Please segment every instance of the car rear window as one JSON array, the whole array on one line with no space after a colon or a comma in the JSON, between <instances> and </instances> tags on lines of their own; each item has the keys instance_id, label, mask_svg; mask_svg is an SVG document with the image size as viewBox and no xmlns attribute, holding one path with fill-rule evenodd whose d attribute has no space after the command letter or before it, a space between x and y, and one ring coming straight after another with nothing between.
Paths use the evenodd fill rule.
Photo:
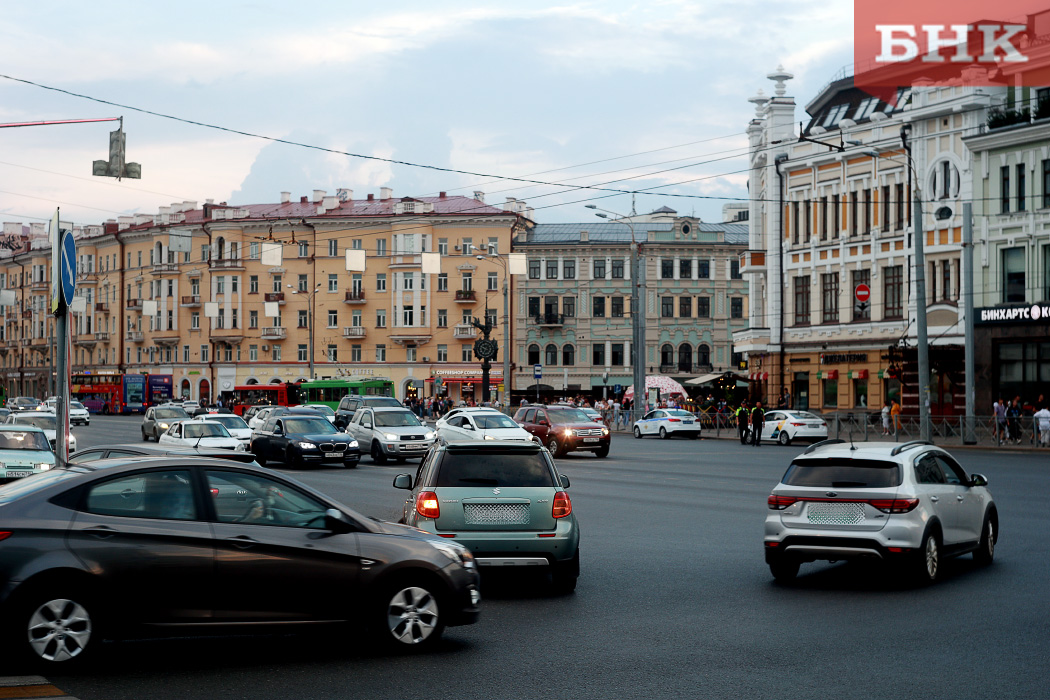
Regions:
<instances>
[{"instance_id":1,"label":"car rear window","mask_svg":"<svg viewBox=\"0 0 1050 700\"><path fill-rule=\"evenodd\" d=\"M487 451L483 453L460 453L446 452L441 462L436 479L435 486L440 487L550 487L554 485L551 472L541 452L521 453Z\"/></svg>"},{"instance_id":2,"label":"car rear window","mask_svg":"<svg viewBox=\"0 0 1050 700\"><path fill-rule=\"evenodd\" d=\"M865 459L854 459L835 457L827 458L800 458L793 461L782 479L783 484L793 486L828 488L883 488L901 485L901 472L898 464L888 461Z\"/></svg>"},{"instance_id":3,"label":"car rear window","mask_svg":"<svg viewBox=\"0 0 1050 700\"><path fill-rule=\"evenodd\" d=\"M391 397L382 397L378 398L367 398L367 404L371 407L402 407L401 402L395 398Z\"/></svg>"}]
</instances>

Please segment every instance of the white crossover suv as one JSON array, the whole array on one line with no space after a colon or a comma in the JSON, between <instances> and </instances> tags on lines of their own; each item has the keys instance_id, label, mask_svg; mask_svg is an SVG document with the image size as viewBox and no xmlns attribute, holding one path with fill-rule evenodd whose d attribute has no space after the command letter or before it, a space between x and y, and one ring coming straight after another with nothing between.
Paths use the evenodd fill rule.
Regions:
<instances>
[{"instance_id":1,"label":"white crossover suv","mask_svg":"<svg viewBox=\"0 0 1050 700\"><path fill-rule=\"evenodd\" d=\"M764 539L765 558L776 581L793 581L804 561L866 559L898 561L906 565L923 583L936 581L944 558L972 552L977 563L991 564L999 531L997 510L983 475L969 474L944 450L924 441L896 444L874 443L849 443L842 440L827 440L811 446L795 459L769 497Z\"/></svg>"}]
</instances>

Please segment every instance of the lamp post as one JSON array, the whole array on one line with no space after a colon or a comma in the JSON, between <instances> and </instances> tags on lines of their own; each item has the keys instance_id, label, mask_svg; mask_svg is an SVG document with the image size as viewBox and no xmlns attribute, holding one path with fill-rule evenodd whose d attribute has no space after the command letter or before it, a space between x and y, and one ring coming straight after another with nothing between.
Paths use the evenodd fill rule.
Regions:
<instances>
[{"instance_id":1,"label":"lamp post","mask_svg":"<svg viewBox=\"0 0 1050 700\"><path fill-rule=\"evenodd\" d=\"M497 262L505 273L502 290L504 303L503 326L503 368L504 404L510 406L511 381L510 362L510 333L511 319L509 313L509 282L510 274L508 264L498 253L490 252L487 257L481 255L475 256L479 260L489 260Z\"/></svg>"},{"instance_id":2,"label":"lamp post","mask_svg":"<svg viewBox=\"0 0 1050 700\"><path fill-rule=\"evenodd\" d=\"M595 205L589 205L585 207L596 210L596 216L609 220L609 213L616 217L618 222L627 225L631 234L631 271L632 279L631 300L633 379L635 390L633 411L637 411L637 403L641 395L643 411L645 406L645 348L646 340L645 317L642 305L644 301L643 297L646 283L645 268L641 255L641 242L637 240L634 227L629 218L610 210L601 209Z\"/></svg>"},{"instance_id":3,"label":"lamp post","mask_svg":"<svg viewBox=\"0 0 1050 700\"><path fill-rule=\"evenodd\" d=\"M303 291L296 288L289 284L285 286L291 289L293 294L305 294L308 299L308 314L307 318L308 346L309 378L310 382L314 380L314 337L313 332L314 328L313 315L314 299L321 284L319 281L311 291Z\"/></svg>"}]
</instances>

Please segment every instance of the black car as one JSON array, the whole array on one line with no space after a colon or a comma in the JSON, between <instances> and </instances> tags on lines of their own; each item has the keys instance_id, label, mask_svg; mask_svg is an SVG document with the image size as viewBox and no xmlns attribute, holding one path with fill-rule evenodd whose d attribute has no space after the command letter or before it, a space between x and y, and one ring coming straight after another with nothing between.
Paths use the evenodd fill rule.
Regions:
<instances>
[{"instance_id":1,"label":"black car","mask_svg":"<svg viewBox=\"0 0 1050 700\"><path fill-rule=\"evenodd\" d=\"M403 407L402 403L394 397L370 395L346 395L340 402L336 410L334 424L338 428L344 431L351 421L355 412L363 406L376 407Z\"/></svg>"},{"instance_id":2,"label":"black car","mask_svg":"<svg viewBox=\"0 0 1050 700\"><path fill-rule=\"evenodd\" d=\"M348 623L373 630L381 641L394 648L420 648L435 644L446 626L471 624L478 619L479 578L472 554L459 544L404 526L371 520L300 483L264 468L214 459L167 457L129 460L112 459L43 472L0 488L3 529L0 541L0 608L5 650L39 666L61 669L91 656L103 638L199 633L212 630L251 633L268 624Z\"/></svg>"},{"instance_id":3,"label":"black car","mask_svg":"<svg viewBox=\"0 0 1050 700\"><path fill-rule=\"evenodd\" d=\"M290 409L278 416L271 415L261 427L253 433L250 449L259 463L264 465L269 461L279 461L290 467L299 468L333 462L352 468L357 466L361 453L358 443L353 437L336 429L328 420L318 413L311 411L305 412L301 409Z\"/></svg>"},{"instance_id":4,"label":"black car","mask_svg":"<svg viewBox=\"0 0 1050 700\"><path fill-rule=\"evenodd\" d=\"M168 445L117 444L113 445L96 446L75 452L68 457L69 464L76 464L104 459L135 457L154 457L161 456L184 457L203 457L223 459L244 463L255 463L255 456L249 452L221 449L198 448Z\"/></svg>"}]
</instances>

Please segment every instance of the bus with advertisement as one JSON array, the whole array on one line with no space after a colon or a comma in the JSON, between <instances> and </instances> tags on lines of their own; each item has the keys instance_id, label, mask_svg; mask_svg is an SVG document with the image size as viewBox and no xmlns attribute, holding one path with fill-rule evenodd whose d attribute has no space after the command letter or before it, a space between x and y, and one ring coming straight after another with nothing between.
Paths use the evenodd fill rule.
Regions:
<instances>
[{"instance_id":1,"label":"bus with advertisement","mask_svg":"<svg viewBox=\"0 0 1050 700\"><path fill-rule=\"evenodd\" d=\"M147 400L146 394L147 376L142 374L128 374L97 372L87 372L71 374L70 391L72 398L79 400L90 412L108 414L140 413L145 411Z\"/></svg>"},{"instance_id":2,"label":"bus with advertisement","mask_svg":"<svg viewBox=\"0 0 1050 700\"><path fill-rule=\"evenodd\" d=\"M343 379L317 380L300 383L300 396L302 404L324 404L336 410L343 397L349 395L394 396L394 384L387 378L373 377L357 379L351 377Z\"/></svg>"},{"instance_id":3,"label":"bus with advertisement","mask_svg":"<svg viewBox=\"0 0 1050 700\"><path fill-rule=\"evenodd\" d=\"M242 415L249 407L262 405L285 406L296 406L301 403L300 384L282 382L273 384L255 384L235 386L232 392L227 393L224 400L227 406L231 408L236 415Z\"/></svg>"},{"instance_id":4,"label":"bus with advertisement","mask_svg":"<svg viewBox=\"0 0 1050 700\"><path fill-rule=\"evenodd\" d=\"M151 405L158 405L173 401L173 376L169 374L148 374L146 377L146 403L147 407Z\"/></svg>"}]
</instances>

